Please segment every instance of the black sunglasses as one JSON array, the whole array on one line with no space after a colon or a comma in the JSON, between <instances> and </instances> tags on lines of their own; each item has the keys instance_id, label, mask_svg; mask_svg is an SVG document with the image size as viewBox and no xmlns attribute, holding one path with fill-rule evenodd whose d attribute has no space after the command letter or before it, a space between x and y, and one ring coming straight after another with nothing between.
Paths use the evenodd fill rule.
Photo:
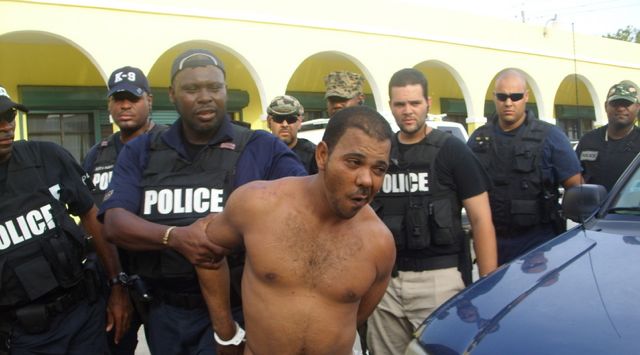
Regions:
<instances>
[{"instance_id":1,"label":"black sunglasses","mask_svg":"<svg viewBox=\"0 0 640 355\"><path fill-rule=\"evenodd\" d=\"M282 123L286 120L288 124L293 124L297 122L299 117L291 115L287 116L278 116L274 115L273 117L272 115L272 120L277 123L281 124Z\"/></svg>"},{"instance_id":2,"label":"black sunglasses","mask_svg":"<svg viewBox=\"0 0 640 355\"><path fill-rule=\"evenodd\" d=\"M10 123L11 122L15 119L17 112L18 111L14 108L12 108L8 110L1 113L0 114L0 120L4 120Z\"/></svg>"},{"instance_id":3,"label":"black sunglasses","mask_svg":"<svg viewBox=\"0 0 640 355\"><path fill-rule=\"evenodd\" d=\"M511 101L515 102L520 100L524 98L524 93L514 93L510 94L502 93L495 93L496 98L500 101L506 101L507 99L511 99Z\"/></svg>"}]
</instances>

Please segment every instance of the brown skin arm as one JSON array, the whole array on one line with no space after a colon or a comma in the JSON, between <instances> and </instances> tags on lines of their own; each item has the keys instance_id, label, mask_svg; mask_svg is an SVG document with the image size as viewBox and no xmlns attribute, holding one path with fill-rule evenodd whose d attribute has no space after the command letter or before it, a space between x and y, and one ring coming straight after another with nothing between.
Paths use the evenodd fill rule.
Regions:
<instances>
[{"instance_id":1,"label":"brown skin arm","mask_svg":"<svg viewBox=\"0 0 640 355\"><path fill-rule=\"evenodd\" d=\"M389 282L391 278L391 274L395 263L395 254L396 256L395 244L391 232L382 225L384 236L374 252L373 260L377 262L376 268L377 274L373 284L366 294L361 298L357 313L357 327L363 325L374 310L384 295Z\"/></svg>"},{"instance_id":2,"label":"brown skin arm","mask_svg":"<svg viewBox=\"0 0 640 355\"><path fill-rule=\"evenodd\" d=\"M221 339L226 340L233 338L236 333L235 322L232 317L230 302L230 282L229 267L223 255L228 255L232 248L239 246L242 242L242 237L240 229L236 227L234 218L239 213L252 214L245 209L252 203L246 203L242 206L239 205L244 196L243 189L237 189L230 197L223 212L218 214L212 214L197 221L187 228L202 230L205 234L208 241L217 245L225 245L219 248L221 252L215 255L222 258L218 269L196 268L203 296L207 304L214 331ZM217 344L218 354L242 354L244 347L244 343L239 346L224 346Z\"/></svg>"},{"instance_id":3,"label":"brown skin arm","mask_svg":"<svg viewBox=\"0 0 640 355\"><path fill-rule=\"evenodd\" d=\"M213 259L217 255L222 255L228 252L209 240L205 234L206 219L200 219L190 226L174 228L170 233L168 245L163 244L163 237L169 226L150 222L122 208L114 208L106 211L104 221L104 230L107 240L123 248L131 250L159 250L169 247L179 252L193 264L207 268L219 267L220 257Z\"/></svg>"},{"instance_id":4,"label":"brown skin arm","mask_svg":"<svg viewBox=\"0 0 640 355\"><path fill-rule=\"evenodd\" d=\"M568 189L574 186L581 185L579 184L584 184L584 181L581 172L577 174L572 176L568 178L562 182L562 186L566 189Z\"/></svg>"},{"instance_id":5,"label":"brown skin arm","mask_svg":"<svg viewBox=\"0 0 640 355\"><path fill-rule=\"evenodd\" d=\"M487 191L480 194L466 199L462 201L467 213L473 232L474 249L477 259L479 273L481 277L485 276L497 268L497 246L494 226L493 226L490 206Z\"/></svg>"},{"instance_id":6,"label":"brown skin arm","mask_svg":"<svg viewBox=\"0 0 640 355\"><path fill-rule=\"evenodd\" d=\"M89 211L79 216L83 227L93 238L94 246L109 279L115 277L121 270L118 254L116 248L105 240L102 231L102 227L97 218L97 209L94 205ZM120 341L120 339L130 326L130 316L132 312L132 306L126 288L119 284L112 287L107 306L107 322L106 331L110 331L115 327L114 339L116 344Z\"/></svg>"},{"instance_id":7,"label":"brown skin arm","mask_svg":"<svg viewBox=\"0 0 640 355\"><path fill-rule=\"evenodd\" d=\"M230 285L229 268L225 257L220 264L220 268L213 270L196 267L202 293L207 305L214 331L221 339L226 340L233 338L236 332L235 322L232 316L230 304ZM244 344L237 346L224 346L217 343L217 354L242 354Z\"/></svg>"}]
</instances>

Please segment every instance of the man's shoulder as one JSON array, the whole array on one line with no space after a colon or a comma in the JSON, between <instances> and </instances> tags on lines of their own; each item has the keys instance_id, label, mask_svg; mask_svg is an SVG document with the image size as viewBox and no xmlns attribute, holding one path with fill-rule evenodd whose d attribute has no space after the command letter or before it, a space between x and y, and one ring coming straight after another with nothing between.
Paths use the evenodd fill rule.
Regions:
<instances>
[{"instance_id":1,"label":"man's shoulder","mask_svg":"<svg viewBox=\"0 0 640 355\"><path fill-rule=\"evenodd\" d=\"M597 141L599 140L604 141L604 137L607 127L607 125L597 128L592 130L586 133L580 138L579 142L581 143L593 141Z\"/></svg>"},{"instance_id":2,"label":"man's shoulder","mask_svg":"<svg viewBox=\"0 0 640 355\"><path fill-rule=\"evenodd\" d=\"M315 153L316 147L316 145L310 141L307 140L303 138L298 138L296 144L292 149L294 152L301 153L307 152L312 154Z\"/></svg>"},{"instance_id":3,"label":"man's shoulder","mask_svg":"<svg viewBox=\"0 0 640 355\"><path fill-rule=\"evenodd\" d=\"M65 158L72 157L70 153L63 147L57 144L52 142L44 141L23 140L14 142L14 146L13 149L29 151L45 159L44 157L60 156Z\"/></svg>"}]
</instances>

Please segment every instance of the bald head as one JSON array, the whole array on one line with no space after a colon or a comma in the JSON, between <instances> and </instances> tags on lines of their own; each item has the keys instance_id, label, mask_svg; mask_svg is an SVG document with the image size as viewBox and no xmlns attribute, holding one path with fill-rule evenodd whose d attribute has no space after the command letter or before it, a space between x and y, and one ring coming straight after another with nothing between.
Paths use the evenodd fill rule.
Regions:
<instances>
[{"instance_id":1,"label":"bald head","mask_svg":"<svg viewBox=\"0 0 640 355\"><path fill-rule=\"evenodd\" d=\"M526 87L527 83L526 77L519 71L515 69L506 69L497 74L495 82L494 89L497 93L497 89L501 81L505 80L509 80L520 84L522 88L522 92L526 91Z\"/></svg>"}]
</instances>

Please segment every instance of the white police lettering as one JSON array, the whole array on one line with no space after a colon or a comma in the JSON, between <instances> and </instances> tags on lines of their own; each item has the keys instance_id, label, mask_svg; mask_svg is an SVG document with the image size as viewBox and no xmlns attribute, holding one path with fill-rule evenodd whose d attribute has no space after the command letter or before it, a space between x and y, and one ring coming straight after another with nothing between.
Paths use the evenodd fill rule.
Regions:
<instances>
[{"instance_id":1,"label":"white police lettering","mask_svg":"<svg viewBox=\"0 0 640 355\"><path fill-rule=\"evenodd\" d=\"M200 187L200 188L169 189L153 190L149 190L145 191L144 198L143 215L162 214L160 215L175 214L182 214L216 212L221 212L223 208L223 190Z\"/></svg>"},{"instance_id":2,"label":"white police lettering","mask_svg":"<svg viewBox=\"0 0 640 355\"><path fill-rule=\"evenodd\" d=\"M129 80L127 81L135 82L136 78L136 76L135 72L118 72L120 73L116 73L114 77L114 82L117 83L125 79Z\"/></svg>"},{"instance_id":3,"label":"white police lettering","mask_svg":"<svg viewBox=\"0 0 640 355\"><path fill-rule=\"evenodd\" d=\"M105 191L107 188L111 180L113 171L104 171L99 173L95 173L92 180L93 184L97 189L101 191Z\"/></svg>"},{"instance_id":4,"label":"white police lettering","mask_svg":"<svg viewBox=\"0 0 640 355\"><path fill-rule=\"evenodd\" d=\"M598 156L598 151L582 151L580 155L580 160L583 161L596 161Z\"/></svg>"},{"instance_id":5,"label":"white police lettering","mask_svg":"<svg viewBox=\"0 0 640 355\"><path fill-rule=\"evenodd\" d=\"M57 184L50 187L49 186L49 190L51 194L56 200L60 200L60 190L61 188L59 184Z\"/></svg>"},{"instance_id":6,"label":"white police lettering","mask_svg":"<svg viewBox=\"0 0 640 355\"><path fill-rule=\"evenodd\" d=\"M55 223L51 212L52 206L48 204L38 208L34 209L24 214L3 222L0 225L0 250L4 250L10 247L21 243L29 239L43 235L46 231L55 229Z\"/></svg>"},{"instance_id":7,"label":"white police lettering","mask_svg":"<svg viewBox=\"0 0 640 355\"><path fill-rule=\"evenodd\" d=\"M383 183L381 191L384 193L396 193L419 192L429 192L428 179L428 172L421 172L419 173L408 173L386 174Z\"/></svg>"}]
</instances>

